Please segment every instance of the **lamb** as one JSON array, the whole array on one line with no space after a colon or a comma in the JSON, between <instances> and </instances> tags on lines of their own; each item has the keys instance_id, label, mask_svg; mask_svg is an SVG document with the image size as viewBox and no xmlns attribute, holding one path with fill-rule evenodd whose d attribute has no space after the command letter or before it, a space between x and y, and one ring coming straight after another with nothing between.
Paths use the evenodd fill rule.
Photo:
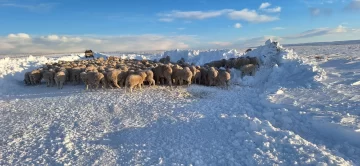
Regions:
<instances>
[{"instance_id":1,"label":"lamb","mask_svg":"<svg viewBox=\"0 0 360 166\"><path fill-rule=\"evenodd\" d=\"M210 69L208 71L208 85L211 86L215 85L218 74L218 72L214 67L210 67Z\"/></svg>"},{"instance_id":2,"label":"lamb","mask_svg":"<svg viewBox=\"0 0 360 166\"><path fill-rule=\"evenodd\" d=\"M145 72L141 72L138 74L131 74L126 78L125 87L125 91L126 93L126 88L129 88L131 93L132 93L132 89L136 86L138 86L142 91L141 86L142 85L144 80L145 80L147 76Z\"/></svg>"},{"instance_id":3,"label":"lamb","mask_svg":"<svg viewBox=\"0 0 360 166\"><path fill-rule=\"evenodd\" d=\"M66 75L64 71L60 71L56 73L54 79L56 84L58 88L58 89L62 89L63 87L63 85L66 80Z\"/></svg>"},{"instance_id":4,"label":"lamb","mask_svg":"<svg viewBox=\"0 0 360 166\"><path fill-rule=\"evenodd\" d=\"M55 80L54 81L55 71L51 69L47 71L44 71L43 74L43 80L45 80L47 87L52 86L54 86Z\"/></svg>"},{"instance_id":5,"label":"lamb","mask_svg":"<svg viewBox=\"0 0 360 166\"><path fill-rule=\"evenodd\" d=\"M164 80L162 79L166 79L167 80L169 85L170 85L171 88L172 84L171 77L173 71L171 67L169 66L171 65L160 65L156 67L152 69L152 70L154 74L156 84L160 84L159 78L160 79L161 79L162 84L164 84Z\"/></svg>"},{"instance_id":6,"label":"lamb","mask_svg":"<svg viewBox=\"0 0 360 166\"><path fill-rule=\"evenodd\" d=\"M241 71L241 77L242 79L245 75L249 75L254 76L256 72L256 66L252 64L248 64L244 66L240 69Z\"/></svg>"},{"instance_id":7,"label":"lamb","mask_svg":"<svg viewBox=\"0 0 360 166\"><path fill-rule=\"evenodd\" d=\"M222 86L226 86L226 89L228 89L230 78L231 80L231 76L229 72L225 70L219 70L218 74L217 79L218 84Z\"/></svg>"}]
</instances>

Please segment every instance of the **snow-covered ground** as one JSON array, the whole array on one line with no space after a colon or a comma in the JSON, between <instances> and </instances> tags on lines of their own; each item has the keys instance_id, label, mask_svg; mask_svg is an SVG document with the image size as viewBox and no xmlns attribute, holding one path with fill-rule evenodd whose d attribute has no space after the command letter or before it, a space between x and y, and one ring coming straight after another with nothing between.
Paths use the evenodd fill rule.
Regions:
<instances>
[{"instance_id":1,"label":"snow-covered ground","mask_svg":"<svg viewBox=\"0 0 360 166\"><path fill-rule=\"evenodd\" d=\"M193 85L188 88L180 87L171 90L167 87L145 88L143 92L136 91L132 94L126 94L123 89L111 90L100 90L85 92L82 85L77 86L67 85L61 90L41 86L24 86L22 80L25 72L50 61L79 59L83 54L36 56L0 59L0 165L162 165L360 165L360 45L294 46L285 49L280 45L267 43L246 55L260 57L263 65L254 77L239 78L236 70L232 71L232 85L230 90ZM190 62L201 64L214 60L242 56L242 51L230 50L210 50L206 51L186 50L175 50L158 54L146 55L97 53L96 56L116 55L121 57L156 59L168 55L174 60L184 58ZM317 60L315 56L325 57Z\"/></svg>"}]
</instances>

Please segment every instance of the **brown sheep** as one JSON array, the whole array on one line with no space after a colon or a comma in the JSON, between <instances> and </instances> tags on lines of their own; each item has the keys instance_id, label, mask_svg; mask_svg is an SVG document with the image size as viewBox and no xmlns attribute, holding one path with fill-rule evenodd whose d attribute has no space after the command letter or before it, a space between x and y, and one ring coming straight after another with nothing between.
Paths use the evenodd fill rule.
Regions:
<instances>
[{"instance_id":1,"label":"brown sheep","mask_svg":"<svg viewBox=\"0 0 360 166\"><path fill-rule=\"evenodd\" d=\"M154 85L155 86L156 85L155 82L154 78L154 74L152 70L146 70L145 72L147 76L145 80L146 81L149 83L149 86Z\"/></svg>"},{"instance_id":2,"label":"brown sheep","mask_svg":"<svg viewBox=\"0 0 360 166\"><path fill-rule=\"evenodd\" d=\"M30 81L32 85L40 84L41 83L42 75L42 71L39 69L31 71L29 77L30 77Z\"/></svg>"},{"instance_id":3,"label":"brown sheep","mask_svg":"<svg viewBox=\"0 0 360 166\"><path fill-rule=\"evenodd\" d=\"M136 86L138 86L140 90L142 90L141 85L142 85L144 80L145 80L147 75L146 74L145 72L141 72L138 74L131 74L126 78L125 87L125 91L126 93L126 88L129 88L131 93L132 93L132 89Z\"/></svg>"},{"instance_id":4,"label":"brown sheep","mask_svg":"<svg viewBox=\"0 0 360 166\"><path fill-rule=\"evenodd\" d=\"M162 79L166 79L168 83L168 85L172 86L171 76L173 71L172 72L172 67L171 69L170 65L160 65L156 67L151 70L153 71L156 84L160 84L160 78L163 85L164 84L164 80Z\"/></svg>"},{"instance_id":5,"label":"brown sheep","mask_svg":"<svg viewBox=\"0 0 360 166\"><path fill-rule=\"evenodd\" d=\"M70 74L72 78L71 81L72 81L74 85L80 84L81 78L80 79L80 74L82 71L83 70L79 67L76 67L72 68Z\"/></svg>"},{"instance_id":6,"label":"brown sheep","mask_svg":"<svg viewBox=\"0 0 360 166\"><path fill-rule=\"evenodd\" d=\"M256 57L247 57L249 60L249 64L252 64L258 67L260 66L260 63L258 58Z\"/></svg>"},{"instance_id":7,"label":"brown sheep","mask_svg":"<svg viewBox=\"0 0 360 166\"><path fill-rule=\"evenodd\" d=\"M158 61L161 63L165 64L170 63L170 56L166 56L165 58L162 58Z\"/></svg>"},{"instance_id":8,"label":"brown sheep","mask_svg":"<svg viewBox=\"0 0 360 166\"><path fill-rule=\"evenodd\" d=\"M182 85L183 81L186 81L187 82L187 86L190 86L191 82L191 81L193 74L190 69L189 67L186 67L181 70L177 71L175 76L176 82L177 84L178 82L180 86Z\"/></svg>"},{"instance_id":9,"label":"brown sheep","mask_svg":"<svg viewBox=\"0 0 360 166\"><path fill-rule=\"evenodd\" d=\"M47 87L52 86L54 86L55 80L54 81L55 74L55 70L54 72L51 68L50 70L46 71L43 72L43 78L41 79L45 80Z\"/></svg>"},{"instance_id":10,"label":"brown sheep","mask_svg":"<svg viewBox=\"0 0 360 166\"><path fill-rule=\"evenodd\" d=\"M58 89L62 89L63 87L63 85L66 80L66 75L64 71L60 71L56 73L54 79L56 84L58 88Z\"/></svg>"},{"instance_id":11,"label":"brown sheep","mask_svg":"<svg viewBox=\"0 0 360 166\"><path fill-rule=\"evenodd\" d=\"M178 72L184 69L180 66L176 64L173 66L172 67L172 71L171 80L173 84L177 84L178 82L176 80L178 76Z\"/></svg>"},{"instance_id":12,"label":"brown sheep","mask_svg":"<svg viewBox=\"0 0 360 166\"><path fill-rule=\"evenodd\" d=\"M241 71L241 78L245 76L246 75L254 76L256 73L256 66L252 64L248 64L244 66L240 69Z\"/></svg>"},{"instance_id":13,"label":"brown sheep","mask_svg":"<svg viewBox=\"0 0 360 166\"><path fill-rule=\"evenodd\" d=\"M118 69L114 69L116 70L109 71L106 76L108 81L109 81L108 83L111 88L113 88L112 86L113 84L116 88L120 88L120 86L118 84L118 80L119 76L122 71Z\"/></svg>"},{"instance_id":14,"label":"brown sheep","mask_svg":"<svg viewBox=\"0 0 360 166\"><path fill-rule=\"evenodd\" d=\"M198 69L196 69L194 79L194 83L197 84L201 84L201 71Z\"/></svg>"},{"instance_id":15,"label":"brown sheep","mask_svg":"<svg viewBox=\"0 0 360 166\"><path fill-rule=\"evenodd\" d=\"M26 72L24 76L24 81L25 85L30 85L31 84L30 73L32 72Z\"/></svg>"},{"instance_id":16,"label":"brown sheep","mask_svg":"<svg viewBox=\"0 0 360 166\"><path fill-rule=\"evenodd\" d=\"M201 79L201 83L199 84L208 85L208 69L204 67L201 67L200 70Z\"/></svg>"},{"instance_id":17,"label":"brown sheep","mask_svg":"<svg viewBox=\"0 0 360 166\"><path fill-rule=\"evenodd\" d=\"M208 80L208 84L209 86L213 86L215 85L218 74L218 72L214 67L210 67L210 69L208 71L208 78L207 76Z\"/></svg>"},{"instance_id":18,"label":"brown sheep","mask_svg":"<svg viewBox=\"0 0 360 166\"><path fill-rule=\"evenodd\" d=\"M217 78L217 81L218 85L222 86L226 86L226 88L227 90L229 86L229 82L231 78L231 76L229 72L225 70L219 70Z\"/></svg>"},{"instance_id":19,"label":"brown sheep","mask_svg":"<svg viewBox=\"0 0 360 166\"><path fill-rule=\"evenodd\" d=\"M244 57L239 57L241 58L237 58L234 63L234 68L239 69L240 69L244 66L250 63L250 60L248 58Z\"/></svg>"}]
</instances>

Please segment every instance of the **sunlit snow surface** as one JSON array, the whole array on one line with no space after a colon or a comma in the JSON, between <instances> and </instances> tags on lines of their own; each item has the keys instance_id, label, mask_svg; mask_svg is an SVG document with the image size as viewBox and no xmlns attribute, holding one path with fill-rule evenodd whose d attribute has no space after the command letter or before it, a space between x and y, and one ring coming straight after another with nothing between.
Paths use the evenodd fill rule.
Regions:
<instances>
[{"instance_id":1,"label":"sunlit snow surface","mask_svg":"<svg viewBox=\"0 0 360 166\"><path fill-rule=\"evenodd\" d=\"M171 90L167 87L146 87L142 92L135 90L133 94L124 94L124 89L110 90L83 91L84 86L65 85L64 89L48 88L43 84L39 86L23 86L23 76L25 72L38 67L47 62L62 60L77 60L84 54L15 57L0 59L0 165L169 165L360 165L360 45L299 46L287 48L269 42L246 55L261 58L262 66L254 78L247 76L240 80L238 71L232 70L231 90L193 85L188 88L180 87ZM159 54L149 55L97 53L96 57L112 55L141 59L157 59L169 54L175 61L182 57L189 61L200 65L214 60L243 56L243 52L234 50L210 50L206 51L186 50L176 50Z\"/></svg>"}]
</instances>

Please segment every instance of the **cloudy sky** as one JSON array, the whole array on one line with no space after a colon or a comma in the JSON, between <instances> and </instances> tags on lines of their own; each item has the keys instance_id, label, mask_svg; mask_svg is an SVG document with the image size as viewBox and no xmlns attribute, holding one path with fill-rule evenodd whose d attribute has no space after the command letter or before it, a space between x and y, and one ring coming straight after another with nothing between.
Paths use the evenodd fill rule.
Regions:
<instances>
[{"instance_id":1,"label":"cloudy sky","mask_svg":"<svg viewBox=\"0 0 360 166\"><path fill-rule=\"evenodd\" d=\"M326 41L351 40L360 39L360 0L273 0L265 1L253 0L249 1L229 0L151 0L111 1L107 0L97 1L63 0L55 0L51 2L43 0L0 0L0 53L50 53L81 52L85 49L92 49L96 51L128 51L182 49L235 48L239 48L262 45L266 39L271 38L279 41L283 44Z\"/></svg>"}]
</instances>

